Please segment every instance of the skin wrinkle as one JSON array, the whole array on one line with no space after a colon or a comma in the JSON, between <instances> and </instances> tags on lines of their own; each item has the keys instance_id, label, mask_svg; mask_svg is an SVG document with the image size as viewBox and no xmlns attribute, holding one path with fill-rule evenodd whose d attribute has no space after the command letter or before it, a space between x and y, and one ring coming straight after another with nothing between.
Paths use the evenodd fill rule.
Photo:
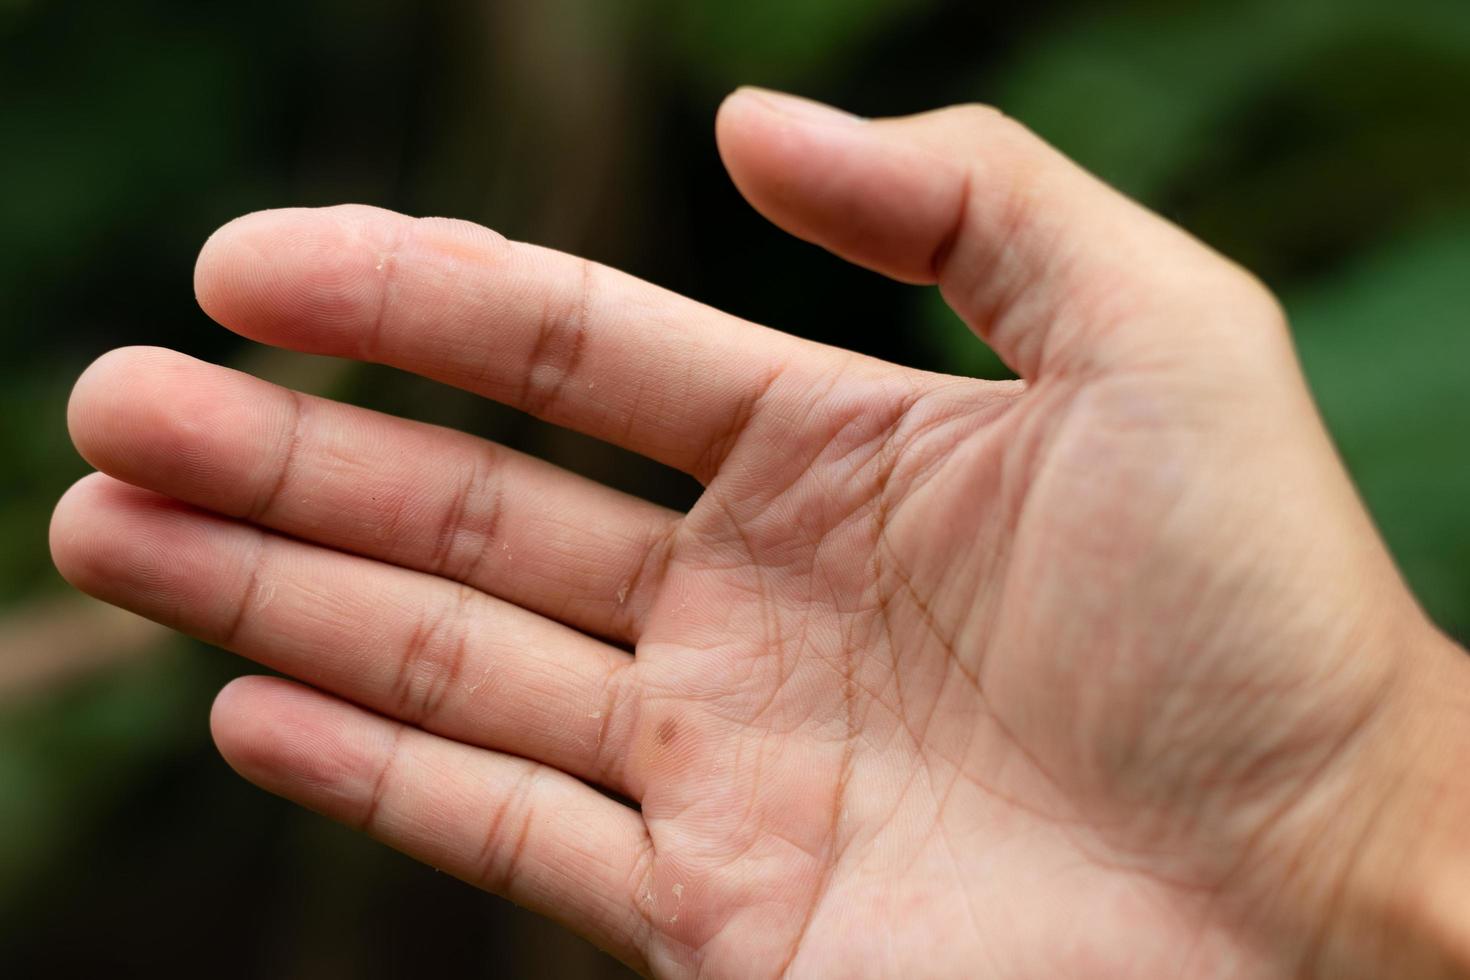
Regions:
<instances>
[{"instance_id":1,"label":"skin wrinkle","mask_svg":"<svg viewBox=\"0 0 1470 980\"><path fill-rule=\"evenodd\" d=\"M903 591L907 593L911 605L919 614L929 633L935 638L950 657L956 657L956 643L954 638L946 635L930 610L928 603L914 587L908 573L903 569L898 552L887 538L886 529L882 529L875 549L889 552L890 563L884 567L897 578Z\"/></svg>"},{"instance_id":2,"label":"skin wrinkle","mask_svg":"<svg viewBox=\"0 0 1470 980\"><path fill-rule=\"evenodd\" d=\"M961 169L957 192L958 204L952 209L955 216L950 226L941 236L931 252L926 264L929 280L937 283L942 281L952 252L961 235L965 232L969 222L973 175L971 170L967 167Z\"/></svg>"},{"instance_id":3,"label":"skin wrinkle","mask_svg":"<svg viewBox=\"0 0 1470 980\"><path fill-rule=\"evenodd\" d=\"M518 803L522 816L521 824L505 861L503 873L496 890L507 891L513 889L519 876L524 870L527 848L533 826L534 808L530 801L530 792L529 787L526 792L526 799ZM541 770L535 769L528 783L533 784ZM520 797L521 793L515 793L515 797Z\"/></svg>"},{"instance_id":4,"label":"skin wrinkle","mask_svg":"<svg viewBox=\"0 0 1470 980\"><path fill-rule=\"evenodd\" d=\"M433 628L426 625L426 619L421 616L410 635L399 658L395 679L390 689L392 697L396 704L396 712L402 714L408 710L412 702L413 674L417 663L422 656L424 647L432 638Z\"/></svg>"},{"instance_id":5,"label":"skin wrinkle","mask_svg":"<svg viewBox=\"0 0 1470 980\"><path fill-rule=\"evenodd\" d=\"M988 783L979 775L965 774L965 766L961 763L937 753L939 759L951 766L957 775L992 799L999 801L1009 808L1032 816L1045 823L1062 825L1071 822L1081 827L1090 829L1091 825L1081 817L1066 818L1056 813L1028 804ZM963 680L968 681L956 660L950 659L950 667L941 677L941 695L950 677L957 674ZM932 746L926 738L910 730L911 735L921 745L932 750ZM984 718L992 725L1000 729L999 723L988 712ZM979 726L973 726L970 730L971 738ZM1020 752L1012 745L1011 751ZM1030 760L1026 760L1028 765L1033 765ZM924 763L929 764L927 755Z\"/></svg>"},{"instance_id":6,"label":"skin wrinkle","mask_svg":"<svg viewBox=\"0 0 1470 980\"><path fill-rule=\"evenodd\" d=\"M454 629L454 643L443 663L433 662L431 677L422 694L405 709L404 715L421 727L436 727L446 699L451 692L458 694L462 689L462 676L467 658L470 635L470 606L484 600L482 594L466 586L456 589L454 609L431 627L425 645L443 629ZM417 660L425 660L422 649Z\"/></svg>"},{"instance_id":7,"label":"skin wrinkle","mask_svg":"<svg viewBox=\"0 0 1470 980\"><path fill-rule=\"evenodd\" d=\"M468 595L479 595L461 586L452 609L421 612L401 652L396 659L397 666L389 693L395 705L394 714L420 727L432 715L444 693L459 678L465 652L465 633L463 629L456 631L459 637L447 660L437 653L437 638L455 621L462 621L465 616Z\"/></svg>"},{"instance_id":8,"label":"skin wrinkle","mask_svg":"<svg viewBox=\"0 0 1470 980\"><path fill-rule=\"evenodd\" d=\"M384 798L398 764L402 746L402 741L407 731L407 726L400 723L394 726L392 740L367 796L367 801L363 811L356 821L356 829L376 836L379 829L376 822Z\"/></svg>"},{"instance_id":9,"label":"skin wrinkle","mask_svg":"<svg viewBox=\"0 0 1470 980\"><path fill-rule=\"evenodd\" d=\"M1382 792L1368 813L1361 829L1343 853L1348 855L1346 868L1334 876L1323 914L1316 929L1311 935L1302 954L1302 963L1308 967L1303 972L1310 976L1329 976L1324 962L1330 936L1336 929L1335 923L1347 920L1349 899L1348 886L1356 872L1356 866L1379 830L1387 808L1397 795L1394 791L1406 781L1406 769L1402 767L1387 777L1395 784Z\"/></svg>"},{"instance_id":10,"label":"skin wrinkle","mask_svg":"<svg viewBox=\"0 0 1470 980\"><path fill-rule=\"evenodd\" d=\"M780 417L778 404L771 401L779 392L776 384L782 379L784 372L774 369L752 402L748 419L736 429L735 437L720 459L714 475L724 470L744 441L753 433L774 435L785 453L790 451L788 437L793 426L790 417ZM796 486L842 428L840 424L838 431L819 443L800 460L791 460L785 469L782 483L771 482L763 487L758 499L758 510L744 518L744 524L753 524L777 501L785 498ZM830 394L857 355L849 355L811 378L806 378L798 401L808 408L818 404ZM708 491L718 491L722 487L712 478L708 486ZM757 424L768 415L777 415L768 425ZM824 387L819 391L812 386L822 383ZM739 520L731 511L731 520ZM801 412L804 422L807 413Z\"/></svg>"},{"instance_id":11,"label":"skin wrinkle","mask_svg":"<svg viewBox=\"0 0 1470 980\"><path fill-rule=\"evenodd\" d=\"M394 230L385 249L381 252L375 270L378 274L377 290L378 301L368 329L359 342L357 353L359 359L382 364L383 336L386 325L391 320L397 294L398 260L403 249L414 237L421 220L393 222Z\"/></svg>"},{"instance_id":12,"label":"skin wrinkle","mask_svg":"<svg viewBox=\"0 0 1470 980\"><path fill-rule=\"evenodd\" d=\"M812 889L812 898L804 918L797 930L785 962L778 971L778 976L788 976L834 875L843 857L843 848L840 842L840 821L853 771L855 747L860 731L854 716L857 687L853 679L853 662L851 656L842 657L844 670L842 697L842 708L847 730L832 796L832 812L826 833L825 856L821 872Z\"/></svg>"},{"instance_id":13,"label":"skin wrinkle","mask_svg":"<svg viewBox=\"0 0 1470 980\"><path fill-rule=\"evenodd\" d=\"M882 627L891 663L890 673L897 701L896 710L901 729L908 732L911 738L915 737L909 722L904 702L899 662L900 654L894 631L890 607L892 597L884 587L884 554L881 547L874 547L870 560L873 571L874 594L877 601L877 615ZM874 543L880 543L884 538L887 521L885 512L887 505L885 494L887 479L886 473L882 479L879 493L875 495L873 502Z\"/></svg>"},{"instance_id":14,"label":"skin wrinkle","mask_svg":"<svg viewBox=\"0 0 1470 980\"><path fill-rule=\"evenodd\" d=\"M308 401L298 392L292 389L284 389L287 393L290 409L283 451L276 468L277 476L258 502L252 506L245 516L252 523L262 523L272 511L289 481L301 447Z\"/></svg>"},{"instance_id":15,"label":"skin wrinkle","mask_svg":"<svg viewBox=\"0 0 1470 980\"><path fill-rule=\"evenodd\" d=\"M626 893L635 896L632 906L633 913L639 924L638 935L634 935L630 944L642 962L632 964L642 975L649 975L655 946L678 949L688 947L665 934L655 924L651 910L640 896L652 894L657 853L654 840L645 823L635 858L630 864Z\"/></svg>"},{"instance_id":16,"label":"skin wrinkle","mask_svg":"<svg viewBox=\"0 0 1470 980\"><path fill-rule=\"evenodd\" d=\"M907 407L895 413L895 421L885 427L887 433L880 441L880 446L892 440L893 436L893 430L897 428L898 422L907 416ZM853 688L846 688L849 692L848 696L844 701L852 708L853 699L852 694ZM891 465L888 472L891 477ZM890 453L890 458L895 454ZM850 660L844 662L850 663Z\"/></svg>"},{"instance_id":17,"label":"skin wrinkle","mask_svg":"<svg viewBox=\"0 0 1470 980\"><path fill-rule=\"evenodd\" d=\"M492 450L490 464L481 475L481 464L477 462L469 485L477 487L482 495L486 486L490 486L489 495L490 501L487 511L488 516L481 518L480 527L472 532L480 541L458 581L468 584L481 581L485 565L497 542L501 540L501 525L504 514L506 489L503 471L494 464L495 454L500 450ZM457 530L453 533L458 536L461 531ZM460 520L466 514L462 510Z\"/></svg>"},{"instance_id":18,"label":"skin wrinkle","mask_svg":"<svg viewBox=\"0 0 1470 980\"><path fill-rule=\"evenodd\" d=\"M612 736L615 721L619 732L636 732L641 719L642 700L631 680L636 660L620 660L609 672L603 685L601 706L595 738L594 759L594 771L599 774L598 782L609 787L620 787L628 789L636 799L642 799L643 787L632 782L628 777L626 764L627 744L631 739L625 735Z\"/></svg>"},{"instance_id":19,"label":"skin wrinkle","mask_svg":"<svg viewBox=\"0 0 1470 980\"><path fill-rule=\"evenodd\" d=\"M797 482L807 477L826 452L842 435L866 421L863 416L849 411L833 416L834 426L799 463L790 469L792 482L769 490L759 502L760 509L741 518L736 516L733 509L726 508L728 520L752 526L781 500L797 488ZM891 406L885 412L891 419L871 436L857 443L836 461L844 461L870 443L876 443L875 458L883 452L883 447L894 438L895 434L921 396L917 392L909 399ZM805 543L815 548L826 535L840 527L847 515L861 511L869 499L866 495L856 494L849 497L854 501L849 510L840 516L823 518L819 536ZM828 390L837 383L842 371L838 370L829 375ZM783 535L789 533L789 525L782 519L776 522ZM754 564L760 559L747 542L747 552ZM721 488L716 484L710 490L717 491Z\"/></svg>"},{"instance_id":20,"label":"skin wrinkle","mask_svg":"<svg viewBox=\"0 0 1470 980\"><path fill-rule=\"evenodd\" d=\"M777 363L770 367L748 394L737 402L732 411L730 424L707 443L689 471L701 485L708 487L725 467L726 463L754 422L762 413L763 407L781 379L784 368Z\"/></svg>"},{"instance_id":21,"label":"skin wrinkle","mask_svg":"<svg viewBox=\"0 0 1470 980\"><path fill-rule=\"evenodd\" d=\"M467 530L466 519L471 499L485 478L481 471L480 454L473 454L462 479L448 498L448 509L438 524L427 566L430 571L441 572L461 582L470 581L468 573L476 571L486 546L493 535L493 528L499 517L499 499L492 512L491 531L486 532L480 546L470 560L470 568L453 569L451 560L461 533ZM495 491L498 499L500 491L498 484Z\"/></svg>"},{"instance_id":22,"label":"skin wrinkle","mask_svg":"<svg viewBox=\"0 0 1470 980\"><path fill-rule=\"evenodd\" d=\"M259 596L266 562L269 537L262 533L257 533L257 545L246 584L238 601L235 615L220 636L219 645L226 649L234 650L243 624Z\"/></svg>"},{"instance_id":23,"label":"skin wrinkle","mask_svg":"<svg viewBox=\"0 0 1470 980\"><path fill-rule=\"evenodd\" d=\"M927 606L912 585L911 576L904 571L901 560L889 541L888 530L892 522L888 514L891 478L901 451L891 450L890 462L881 470L875 495L875 511L874 545L872 554L873 574L880 617L883 623L891 658L891 676L899 702L898 713L904 729L910 734L916 746L922 746L927 742L924 734L913 729L903 704L899 648L896 641L892 620L891 606L894 596L883 584L889 572L897 576L902 586L908 593L933 637L938 640L942 649L952 658L955 648L953 640L941 632ZM891 568L885 559L892 556Z\"/></svg>"},{"instance_id":24,"label":"skin wrinkle","mask_svg":"<svg viewBox=\"0 0 1470 980\"><path fill-rule=\"evenodd\" d=\"M1284 824L1289 814L1301 804L1300 800L1289 794L1258 822L1257 828L1249 834L1238 850L1239 857L1215 881L1202 886L1208 891L1221 896L1256 862L1261 851L1276 829ZM1375 718L1381 717L1379 712L1384 700L1374 700L1359 720L1345 729L1340 741L1323 755L1321 763L1299 781L1302 787L1313 787L1321 785L1324 775L1336 762L1349 753L1354 743L1362 741ZM1289 876L1283 876L1281 888L1290 880ZM1390 797L1386 792L1381 798L1386 801Z\"/></svg>"},{"instance_id":25,"label":"skin wrinkle","mask_svg":"<svg viewBox=\"0 0 1470 980\"><path fill-rule=\"evenodd\" d=\"M1015 263L1017 254L1031 255L1033 250L1016 244L1036 228L1035 209L1041 196L1036 186L1042 177L1039 166L1014 165L1003 181L1004 192L998 220L986 220L982 237L977 221L959 225L942 252L936 249L931 264L942 293L982 340L1006 348L1003 314L1021 308L1020 297L1038 282L1050 282L1046 269L1033 269L1022 273L1004 266ZM1043 360L1017 351L1012 365L1023 377L1034 378ZM976 180L971 164L960 168L960 186L972 193L986 181ZM956 208L956 221L967 221L974 212L972 194L964 194ZM958 288L961 298L955 298L955 259L962 253L966 261ZM979 295L989 296L988 302L976 302ZM978 237L982 243L974 248L969 247ZM977 265L977 255L985 260Z\"/></svg>"},{"instance_id":26,"label":"skin wrinkle","mask_svg":"<svg viewBox=\"0 0 1470 980\"><path fill-rule=\"evenodd\" d=\"M1167 745L1151 753L1142 742L1147 733L1140 733L1125 748L1123 752L1113 754L1108 763L1110 769L1121 773L1138 772L1152 773L1155 766L1173 750L1173 745ZM1249 711L1252 705L1259 706L1263 699L1258 696L1243 700L1236 696L1241 693L1240 687L1251 685L1252 678L1241 678L1238 684L1223 688L1217 682L1213 685L1216 695L1222 701L1246 705L1242 710ZM1203 652L1197 649L1187 651L1187 662L1198 663L1205 659ZM1186 593L1202 589L1211 583L1200 581L1191 584L1191 588L1180 590ZM1274 683L1262 685L1261 693L1269 694L1274 692ZM1226 594L1230 588L1228 580L1225 589L1216 584L1217 594ZM1196 779L1198 784L1207 786L1210 778ZM1223 757L1218 764L1225 767L1231 760ZM1170 709L1177 698L1171 700L1164 706L1164 710ZM1176 682L1182 689L1188 682L1184 678ZM1233 598L1227 604L1235 605Z\"/></svg>"},{"instance_id":27,"label":"skin wrinkle","mask_svg":"<svg viewBox=\"0 0 1470 980\"><path fill-rule=\"evenodd\" d=\"M482 352L463 386L467 390L475 392L488 392L500 387L490 383L492 371L498 362L496 358ZM509 240L497 235L502 253L501 260L513 259L517 254L524 255L528 254L529 248L521 243Z\"/></svg>"},{"instance_id":28,"label":"skin wrinkle","mask_svg":"<svg viewBox=\"0 0 1470 980\"><path fill-rule=\"evenodd\" d=\"M557 414L564 387L574 378L581 363L589 331L589 314L598 266L589 260L579 258L580 281L566 308L555 312L548 306L539 320L537 333L523 373L522 389L518 401L529 414L542 418ZM549 383L537 379L545 367L555 370L555 380Z\"/></svg>"},{"instance_id":29,"label":"skin wrinkle","mask_svg":"<svg viewBox=\"0 0 1470 980\"><path fill-rule=\"evenodd\" d=\"M380 491L373 499L377 512L370 533L374 534L375 541L379 543L387 541L402 540L410 534L414 526L413 516L414 490L409 487L400 487L384 492Z\"/></svg>"},{"instance_id":30,"label":"skin wrinkle","mask_svg":"<svg viewBox=\"0 0 1470 980\"><path fill-rule=\"evenodd\" d=\"M626 413L627 417L620 436L615 442L626 444L632 441L637 435L639 431L638 419L645 413L644 402L648 389L647 381L639 379L632 384L632 397L629 408ZM646 413L656 418L659 413Z\"/></svg>"},{"instance_id":31,"label":"skin wrinkle","mask_svg":"<svg viewBox=\"0 0 1470 980\"><path fill-rule=\"evenodd\" d=\"M1056 424L1053 437L1053 442L1061 441L1061 433L1066 430L1067 420L1080 417L1074 412L1064 416ZM1302 785L1315 785L1319 780L1322 769L1318 767L1313 770L1309 777L1302 781ZM1268 829L1281 818L1282 814L1278 813L1276 817L1266 821L1262 825L1264 829ZM1017 523L1017 537L1021 536L1024 532L1024 513ZM1247 853L1256 847L1254 834L1247 843L1243 851ZM1049 458L1056 458L1057 453L1044 453L1040 454ZM1033 478L1037 481L1044 479L1042 473ZM1004 595L1001 601L1002 606L1007 604ZM1244 855L1241 860L1247 860ZM1077 404L1074 399L1073 405Z\"/></svg>"},{"instance_id":32,"label":"skin wrinkle","mask_svg":"<svg viewBox=\"0 0 1470 980\"><path fill-rule=\"evenodd\" d=\"M827 858L824 872L815 885L811 905L793 940L790 952L777 974L782 976L789 974L842 857L839 841L839 818L846 803L847 787L852 777L856 747L862 731L856 717L859 685L855 678L855 650L848 649L840 656L842 679L841 710L846 730L834 793L831 820L827 830ZM871 497L875 522L874 537L880 541L884 538L887 521L889 483L901 452L893 445L897 432L919 396L911 393L909 400L896 408L893 418L877 436L878 448L873 457L879 463ZM881 584L879 588L880 617L884 622L891 649L895 649ZM845 425L827 442L827 446L845 429ZM813 549L813 563L816 558L817 542ZM880 560L876 549L873 560Z\"/></svg>"},{"instance_id":33,"label":"skin wrinkle","mask_svg":"<svg viewBox=\"0 0 1470 980\"><path fill-rule=\"evenodd\" d=\"M1014 733L997 713L990 702L988 693L981 684L978 673L972 673L959 657L953 655L952 650L950 661L963 679L971 686L986 713L1005 739L1029 762L1037 775L1041 776L1051 792L1065 796L1062 787L1037 758Z\"/></svg>"},{"instance_id":34,"label":"skin wrinkle","mask_svg":"<svg viewBox=\"0 0 1470 980\"><path fill-rule=\"evenodd\" d=\"M665 576L674 557L681 532L685 526L684 519L680 516L654 528L649 532L650 538L639 551L639 561L625 587L626 591L618 599L618 612L614 619L615 635L624 641L636 643L643 631L643 622L663 588Z\"/></svg>"},{"instance_id":35,"label":"skin wrinkle","mask_svg":"<svg viewBox=\"0 0 1470 980\"><path fill-rule=\"evenodd\" d=\"M1099 766L1107 772L1127 775L1135 772L1145 774L1148 781L1158 783L1158 772L1165 771L1164 765L1176 752L1174 744L1180 735L1191 735L1189 726L1211 721L1208 716L1203 719L1185 709L1184 715L1168 725L1177 735L1156 749L1148 744L1148 732L1144 730L1123 741L1123 751L1113 753ZM1180 619L1183 624L1182 635L1189 638L1202 630L1190 622L1188 614L1194 596L1210 587L1225 609L1236 605L1234 581L1221 562L1215 562L1207 575L1202 571L1193 576L1194 581L1182 582L1175 588L1179 599L1160 612L1163 617ZM1171 685L1177 694L1158 706L1157 713L1162 716L1181 714L1174 708L1182 700L1177 693L1189 689L1195 671L1213 666L1213 658L1198 646L1185 644L1171 662L1184 666L1183 675L1174 678ZM1240 686L1252 684L1252 678L1242 678L1236 683L1223 683L1216 677L1211 684L1215 699L1223 704L1237 704L1235 710L1221 713L1236 717L1247 728L1253 728L1251 715L1269 708L1268 699L1258 696L1242 701L1235 697ZM1147 544L1152 550L1167 548L1167 528L1171 518L1181 510L1181 500L1175 499L1155 518L1153 536ZM1229 767L1241 761L1234 753L1222 749L1216 762L1218 767ZM1217 744L1230 733L1199 735L1196 740L1202 744ZM1211 778L1190 773L1188 777L1194 785L1207 786ZM1276 679L1261 686L1267 695L1279 692ZM1145 641L1127 637L1119 643L1133 647Z\"/></svg>"},{"instance_id":36,"label":"skin wrinkle","mask_svg":"<svg viewBox=\"0 0 1470 980\"><path fill-rule=\"evenodd\" d=\"M741 543L756 578L755 591L763 632L761 648L766 652L763 656L774 657L776 677L785 679L788 675L785 669L785 649L776 612L768 598L769 590L766 585L763 567L742 525L720 497L713 495L713 502L725 515L730 527ZM779 692L779 682L769 693L765 707L774 702Z\"/></svg>"},{"instance_id":37,"label":"skin wrinkle","mask_svg":"<svg viewBox=\"0 0 1470 980\"><path fill-rule=\"evenodd\" d=\"M473 866L479 869L475 879L491 891L503 892L513 885L523 859L528 834L534 814L530 804L531 792L543 767L540 763L526 761L513 785L493 812L483 834L481 845ZM513 813L519 817L519 825L513 842L507 848L503 830L506 819Z\"/></svg>"}]
</instances>

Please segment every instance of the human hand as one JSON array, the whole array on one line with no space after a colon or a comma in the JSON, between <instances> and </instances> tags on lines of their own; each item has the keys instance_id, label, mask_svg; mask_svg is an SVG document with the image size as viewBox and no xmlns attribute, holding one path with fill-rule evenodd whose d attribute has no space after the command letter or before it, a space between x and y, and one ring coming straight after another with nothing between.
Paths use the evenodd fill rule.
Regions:
<instances>
[{"instance_id":1,"label":"human hand","mask_svg":"<svg viewBox=\"0 0 1470 980\"><path fill-rule=\"evenodd\" d=\"M69 414L75 444L97 469L59 504L52 531L56 564L77 587L301 679L242 678L223 690L211 720L220 751L248 779L565 923L636 967L661 976L1338 976L1374 962L1447 965L1409 940L1445 944L1428 902L1402 899L1393 875L1425 863L1405 834L1448 771L1436 742L1465 689L1462 666L1401 585L1316 419L1276 303L1249 275L1087 176L1007 118L975 106L873 122L749 90L721 108L719 146L740 190L777 225L905 282L932 282L1024 380L999 384L914 371L756 327L608 269L455 222L354 207L263 212L226 225L204 246L195 275L200 304L224 326L267 344L396 365L518 407L695 474L706 490L689 514L676 514L475 438L290 392L171 352L139 348L107 354L78 383Z\"/></svg>"}]
</instances>

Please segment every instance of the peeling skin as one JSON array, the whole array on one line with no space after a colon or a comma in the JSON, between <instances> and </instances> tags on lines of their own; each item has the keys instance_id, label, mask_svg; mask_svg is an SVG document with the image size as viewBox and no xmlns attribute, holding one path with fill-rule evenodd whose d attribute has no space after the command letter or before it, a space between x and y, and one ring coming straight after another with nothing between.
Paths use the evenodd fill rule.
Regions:
<instances>
[{"instance_id":1,"label":"peeling skin","mask_svg":"<svg viewBox=\"0 0 1470 980\"><path fill-rule=\"evenodd\" d=\"M478 691L489 677L491 673L491 668L487 666L477 681L466 689L466 693L473 694Z\"/></svg>"}]
</instances>

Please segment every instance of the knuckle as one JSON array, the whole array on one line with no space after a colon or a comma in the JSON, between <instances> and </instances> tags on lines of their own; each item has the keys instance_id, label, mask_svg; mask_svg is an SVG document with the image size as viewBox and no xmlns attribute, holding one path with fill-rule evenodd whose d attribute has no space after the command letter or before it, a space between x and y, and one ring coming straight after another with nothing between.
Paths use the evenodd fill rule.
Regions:
<instances>
[{"instance_id":1,"label":"knuckle","mask_svg":"<svg viewBox=\"0 0 1470 980\"><path fill-rule=\"evenodd\" d=\"M573 287L548 297L543 307L524 373L525 379L520 401L526 411L541 417L556 413L566 387L580 367L588 334L589 312L597 288L598 266L589 260L577 259L579 274Z\"/></svg>"},{"instance_id":2,"label":"knuckle","mask_svg":"<svg viewBox=\"0 0 1470 980\"><path fill-rule=\"evenodd\" d=\"M1288 314L1280 299L1266 283L1246 268L1237 265L1232 267L1236 278L1236 289L1243 311L1255 322L1273 331L1283 333L1288 330Z\"/></svg>"},{"instance_id":3,"label":"knuckle","mask_svg":"<svg viewBox=\"0 0 1470 980\"><path fill-rule=\"evenodd\" d=\"M487 448L473 456L464 466L462 478L446 496L443 511L436 521L428 563L430 568L459 582L472 583L478 578L485 559L500 533L501 515L504 508L504 489L498 448Z\"/></svg>"},{"instance_id":4,"label":"knuckle","mask_svg":"<svg viewBox=\"0 0 1470 980\"><path fill-rule=\"evenodd\" d=\"M1010 123L1014 122L995 106L977 102L968 102L952 106L944 111L957 121L969 126L978 127Z\"/></svg>"},{"instance_id":5,"label":"knuckle","mask_svg":"<svg viewBox=\"0 0 1470 980\"><path fill-rule=\"evenodd\" d=\"M460 588L452 608L436 610L421 617L407 638L397 660L397 666L389 697L399 717L419 725L430 722L442 712L444 702L450 692L457 689L469 651L469 634L465 621L464 608L474 590Z\"/></svg>"},{"instance_id":6,"label":"knuckle","mask_svg":"<svg viewBox=\"0 0 1470 980\"><path fill-rule=\"evenodd\" d=\"M519 777L496 809L486 830L478 863L480 880L489 891L504 894L512 890L525 862L536 815L534 791L545 771L539 764L531 763Z\"/></svg>"}]
</instances>

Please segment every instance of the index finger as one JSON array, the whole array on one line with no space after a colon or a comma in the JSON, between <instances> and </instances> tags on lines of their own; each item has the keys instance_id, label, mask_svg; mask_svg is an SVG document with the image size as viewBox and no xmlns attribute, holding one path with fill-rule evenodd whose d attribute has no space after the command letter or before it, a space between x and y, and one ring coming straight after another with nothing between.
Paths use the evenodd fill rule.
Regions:
<instances>
[{"instance_id":1,"label":"index finger","mask_svg":"<svg viewBox=\"0 0 1470 980\"><path fill-rule=\"evenodd\" d=\"M219 323L243 335L275 346L389 364L484 395L555 423L614 443L707 480L777 378L792 369L819 369L836 355L828 348L746 322L604 266L556 251L510 241L484 227L448 219L416 219L381 209L352 205L321 209L286 209L253 213L225 225L206 242L196 265L195 288L201 307Z\"/></svg>"}]
</instances>

